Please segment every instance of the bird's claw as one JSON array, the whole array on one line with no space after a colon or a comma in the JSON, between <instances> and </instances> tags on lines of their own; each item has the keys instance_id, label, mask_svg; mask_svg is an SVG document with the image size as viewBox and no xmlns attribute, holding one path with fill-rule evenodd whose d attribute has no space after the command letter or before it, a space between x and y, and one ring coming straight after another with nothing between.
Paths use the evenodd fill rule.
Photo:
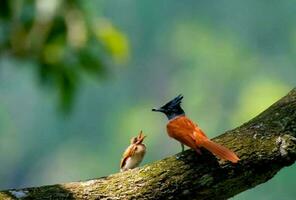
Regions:
<instances>
[{"instance_id":1,"label":"bird's claw","mask_svg":"<svg viewBox=\"0 0 296 200\"><path fill-rule=\"evenodd\" d=\"M176 155L176 159L178 160L182 158L184 158L184 154L182 152Z\"/></svg>"}]
</instances>

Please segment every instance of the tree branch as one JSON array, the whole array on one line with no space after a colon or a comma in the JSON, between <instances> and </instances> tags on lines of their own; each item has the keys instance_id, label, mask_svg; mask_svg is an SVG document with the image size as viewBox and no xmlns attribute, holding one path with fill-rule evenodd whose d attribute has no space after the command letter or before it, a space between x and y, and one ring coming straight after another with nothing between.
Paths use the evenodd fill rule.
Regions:
<instances>
[{"instance_id":1,"label":"tree branch","mask_svg":"<svg viewBox=\"0 0 296 200\"><path fill-rule=\"evenodd\" d=\"M16 199L16 197L28 199L141 199L226 199L257 185L265 182L270 179L282 168L293 164L296 158L296 87L286 96L255 118L239 127L224 133L213 140L235 151L241 159L237 165L218 160L208 152L203 151L203 155L199 156L191 150L187 150L182 154L180 159L176 159L176 156L172 156L136 169L121 173L114 174L107 177L86 181L61 184L16 190L8 190L0 192L0 199Z\"/></svg>"}]
</instances>

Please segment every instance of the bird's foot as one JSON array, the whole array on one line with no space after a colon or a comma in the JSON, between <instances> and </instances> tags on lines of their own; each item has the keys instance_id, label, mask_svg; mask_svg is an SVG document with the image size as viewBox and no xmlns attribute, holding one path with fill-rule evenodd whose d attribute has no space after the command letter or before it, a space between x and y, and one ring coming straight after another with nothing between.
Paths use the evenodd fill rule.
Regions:
<instances>
[{"instance_id":1,"label":"bird's foot","mask_svg":"<svg viewBox=\"0 0 296 200\"><path fill-rule=\"evenodd\" d=\"M184 158L184 155L182 151L181 153L177 154L176 157L177 160Z\"/></svg>"},{"instance_id":2,"label":"bird's foot","mask_svg":"<svg viewBox=\"0 0 296 200\"><path fill-rule=\"evenodd\" d=\"M198 148L197 148L194 150L198 153L196 154L202 155L202 153L200 149Z\"/></svg>"}]
</instances>

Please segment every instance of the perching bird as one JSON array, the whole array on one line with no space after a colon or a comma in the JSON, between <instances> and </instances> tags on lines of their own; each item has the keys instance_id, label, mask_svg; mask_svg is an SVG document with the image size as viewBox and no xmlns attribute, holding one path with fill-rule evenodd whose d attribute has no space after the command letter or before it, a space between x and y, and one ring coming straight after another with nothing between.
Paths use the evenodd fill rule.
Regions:
<instances>
[{"instance_id":1,"label":"perching bird","mask_svg":"<svg viewBox=\"0 0 296 200\"><path fill-rule=\"evenodd\" d=\"M130 142L131 143L127 149L125 151L121 160L120 166L121 170L120 170L121 172L124 171L135 168L136 167L140 164L145 154L146 150L146 146L143 144L142 143L144 139L147 136L144 136L142 130L139 135L137 137L133 137Z\"/></svg>"},{"instance_id":2,"label":"perching bird","mask_svg":"<svg viewBox=\"0 0 296 200\"><path fill-rule=\"evenodd\" d=\"M203 147L208 150L215 155L222 159L231 161L232 163L236 163L240 160L236 154L232 151L223 146L220 145L210 140L200 128L192 121L186 116L184 111L181 107L181 101L184 96L180 95L175 98L163 106L159 108L153 108L152 111L160 112L164 113L167 117L169 121L167 125L167 131L169 136L177 140L181 143L182 147L182 151L184 151L184 145L185 145L195 150L199 154L201 154L200 148Z\"/></svg>"}]
</instances>

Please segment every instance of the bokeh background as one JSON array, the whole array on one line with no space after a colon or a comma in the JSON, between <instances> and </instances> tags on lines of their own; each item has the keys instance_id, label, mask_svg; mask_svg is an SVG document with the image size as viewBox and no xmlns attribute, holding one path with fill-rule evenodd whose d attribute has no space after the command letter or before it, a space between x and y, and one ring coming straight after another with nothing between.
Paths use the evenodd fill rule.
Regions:
<instances>
[{"instance_id":1,"label":"bokeh background","mask_svg":"<svg viewBox=\"0 0 296 200\"><path fill-rule=\"evenodd\" d=\"M143 164L153 162L180 151L179 144L167 136L165 130L166 118L162 115L150 112L152 107L161 105L180 93L185 96L183 105L188 115L200 125L211 138L227 130L235 127L255 116L296 86L296 5L293 0L279 1L251 0L247 1L227 0L216 1L176 0L151 0L147 1L125 0L100 0L94 1L72 0L63 1L55 0L22 0L16 1L2 0L0 11L0 189L24 187L88 179L118 172L121 155L128 144L130 138L142 130L148 136L146 140L148 151ZM295 195L296 165L283 170L267 183L240 194L232 199L238 200L247 199L294 199Z\"/></svg>"}]
</instances>

